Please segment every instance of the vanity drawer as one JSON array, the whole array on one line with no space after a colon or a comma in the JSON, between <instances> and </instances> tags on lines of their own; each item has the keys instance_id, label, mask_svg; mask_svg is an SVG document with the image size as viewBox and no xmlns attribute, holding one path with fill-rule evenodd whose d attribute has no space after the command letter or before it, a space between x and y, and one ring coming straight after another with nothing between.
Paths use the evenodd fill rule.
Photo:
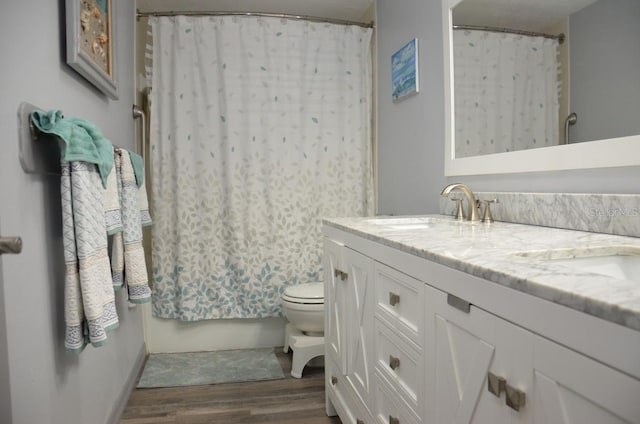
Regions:
<instances>
[{"instance_id":1,"label":"vanity drawer","mask_svg":"<svg viewBox=\"0 0 640 424\"><path fill-rule=\"evenodd\" d=\"M375 404L374 419L377 424L419 424L422 422L416 412L397 395L384 376L376 370L375 375Z\"/></svg>"},{"instance_id":2,"label":"vanity drawer","mask_svg":"<svg viewBox=\"0 0 640 424\"><path fill-rule=\"evenodd\" d=\"M414 410L418 410L419 401L422 397L423 378L424 373L421 354L399 338L390 327L379 318L375 321L375 353L376 357L375 366L376 371L385 376L394 391L400 395Z\"/></svg>"},{"instance_id":3,"label":"vanity drawer","mask_svg":"<svg viewBox=\"0 0 640 424\"><path fill-rule=\"evenodd\" d=\"M424 283L385 265L376 263L375 278L376 314L385 318L401 333L418 346L422 347L422 328L424 317Z\"/></svg>"}]
</instances>

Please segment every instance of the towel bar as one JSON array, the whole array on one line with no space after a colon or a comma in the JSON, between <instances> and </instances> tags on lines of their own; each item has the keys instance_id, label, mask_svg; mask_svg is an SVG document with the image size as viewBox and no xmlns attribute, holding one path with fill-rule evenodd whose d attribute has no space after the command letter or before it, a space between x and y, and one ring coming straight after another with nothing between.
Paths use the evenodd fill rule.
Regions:
<instances>
[{"instance_id":1,"label":"towel bar","mask_svg":"<svg viewBox=\"0 0 640 424\"><path fill-rule=\"evenodd\" d=\"M60 175L60 145L61 141L56 136L38 132L34 126L30 118L32 112L41 109L27 102L23 102L19 104L18 113L18 128L19 158L21 166L24 172L29 174L50 175Z\"/></svg>"},{"instance_id":2,"label":"towel bar","mask_svg":"<svg viewBox=\"0 0 640 424\"><path fill-rule=\"evenodd\" d=\"M19 160L23 171L28 174L47 175L61 175L60 165L61 153L61 143L64 143L57 136L40 132L33 124L31 120L31 113L37 110L45 110L27 102L21 102L18 109L18 128ZM142 155L144 158L144 143L146 123L146 117L142 109L135 105L133 106L133 119L137 119L142 116L143 146ZM121 148L114 145L115 150Z\"/></svg>"},{"instance_id":3,"label":"towel bar","mask_svg":"<svg viewBox=\"0 0 640 424\"><path fill-rule=\"evenodd\" d=\"M144 161L146 157L145 146L146 148L146 115L143 109L139 105L134 104L132 108L132 113L134 121L141 118L141 147L140 154Z\"/></svg>"}]
</instances>

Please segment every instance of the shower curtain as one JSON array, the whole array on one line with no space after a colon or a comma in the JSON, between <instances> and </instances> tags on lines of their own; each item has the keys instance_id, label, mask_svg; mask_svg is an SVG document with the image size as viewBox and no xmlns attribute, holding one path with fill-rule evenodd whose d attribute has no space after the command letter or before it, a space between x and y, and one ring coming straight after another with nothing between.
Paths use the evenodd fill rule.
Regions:
<instances>
[{"instance_id":1,"label":"shower curtain","mask_svg":"<svg viewBox=\"0 0 640 424\"><path fill-rule=\"evenodd\" d=\"M545 38L476 30L453 30L456 158L549 146L558 144L559 122L560 67L557 55L557 41Z\"/></svg>"},{"instance_id":2,"label":"shower curtain","mask_svg":"<svg viewBox=\"0 0 640 424\"><path fill-rule=\"evenodd\" d=\"M371 215L373 209L371 127L371 30L359 27L272 18L223 16L152 18L153 56L151 111L152 206L155 220L152 239L153 287L153 315L190 321L223 318L253 318L281 316L280 297L286 286L321 280L322 217Z\"/></svg>"}]
</instances>

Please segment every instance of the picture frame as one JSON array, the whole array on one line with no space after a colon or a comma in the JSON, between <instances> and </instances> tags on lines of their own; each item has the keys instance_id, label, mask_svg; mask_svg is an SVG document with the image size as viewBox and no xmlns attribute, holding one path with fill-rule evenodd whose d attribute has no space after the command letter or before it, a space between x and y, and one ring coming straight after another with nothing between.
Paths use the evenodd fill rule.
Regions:
<instances>
[{"instance_id":1,"label":"picture frame","mask_svg":"<svg viewBox=\"0 0 640 424\"><path fill-rule=\"evenodd\" d=\"M66 22L66 56L67 64L90 82L109 98L114 100L118 100L118 84L116 72L116 52L115 37L117 33L115 15L115 5L118 1L108 0L66 0L65 6Z\"/></svg>"},{"instance_id":2,"label":"picture frame","mask_svg":"<svg viewBox=\"0 0 640 424\"><path fill-rule=\"evenodd\" d=\"M398 102L419 92L418 63L418 39L414 38L403 46L391 56L392 76L392 96L393 102Z\"/></svg>"}]
</instances>

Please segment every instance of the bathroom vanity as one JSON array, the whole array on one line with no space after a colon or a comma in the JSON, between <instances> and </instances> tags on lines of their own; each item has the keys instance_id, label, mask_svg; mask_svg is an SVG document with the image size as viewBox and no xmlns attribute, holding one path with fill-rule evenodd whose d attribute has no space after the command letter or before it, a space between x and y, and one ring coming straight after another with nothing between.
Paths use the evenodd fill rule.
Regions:
<instances>
[{"instance_id":1,"label":"bathroom vanity","mask_svg":"<svg viewBox=\"0 0 640 424\"><path fill-rule=\"evenodd\" d=\"M325 311L325 359L327 414L338 414L343 423L607 423L640 423L640 285L635 260L640 258L640 240L636 238L499 222L488 224L455 220L450 216L434 215L417 217L359 218L330 219L324 221ZM594 257L604 258L605 264L591 265ZM628 263L615 263L621 256L634 259Z\"/></svg>"}]
</instances>

